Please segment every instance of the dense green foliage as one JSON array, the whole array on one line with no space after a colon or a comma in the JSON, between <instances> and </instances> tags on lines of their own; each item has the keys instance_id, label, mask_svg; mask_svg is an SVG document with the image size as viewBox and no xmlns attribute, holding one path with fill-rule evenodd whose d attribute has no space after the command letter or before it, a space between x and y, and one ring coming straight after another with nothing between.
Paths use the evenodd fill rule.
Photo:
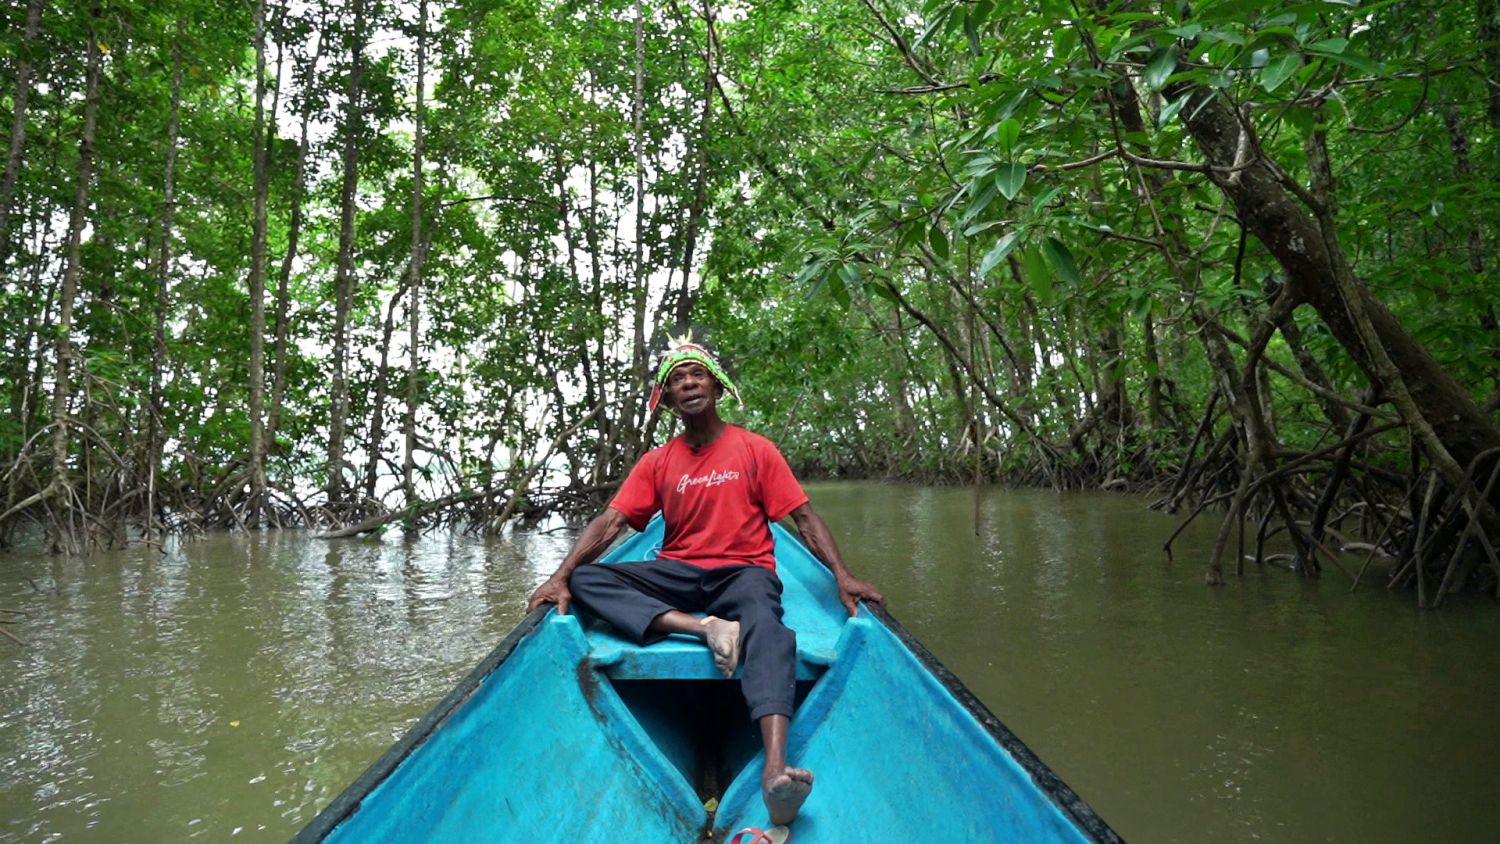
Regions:
<instances>
[{"instance_id":1,"label":"dense green foliage","mask_svg":"<svg viewBox=\"0 0 1500 844\"><path fill-rule=\"evenodd\" d=\"M249 418L256 133L256 14L263 14L268 217L264 255L269 508L279 518L337 522L456 494L482 522L547 505L589 505L667 425L644 414L646 360L672 330L692 326L732 360L747 401L741 419L771 435L804 473L1004 480L1071 486L1169 484L1168 505L1219 500L1237 514L1311 512L1322 494L1366 508L1359 527L1407 558L1427 512L1445 513L1426 552L1442 561L1481 493L1487 450L1499 444L1494 256L1499 214L1500 8L1494 0L1144 3L842 0L723 4L445 0L220 8L178 1L42 5L34 36L24 8L10 9L0 50L5 113L17 116L15 182L4 194L3 380L11 410L0 422L10 526L26 515L61 529L57 504L115 524L139 518L152 465L160 464L165 509L194 524L260 519ZM98 41L98 127L81 233L76 314L63 320L69 215L78 195L91 38ZM402 493L401 466L412 280L420 290L417 487ZM422 250L412 247L413 159L422 126ZM1428 465L1452 494L1423 509L1412 499ZM329 431L348 427L341 485L329 482ZM153 371L162 379L160 461L149 422ZM72 349L72 388L56 408L57 360ZM1297 547L1302 556L1340 521L1324 512ZM167 165L174 97L182 104L175 170ZM425 108L416 109L418 46L426 50ZM65 460L46 448L61 422L67 431ZM165 329L159 364L152 358L155 320ZM1326 448L1363 430L1355 449ZM272 341L281 312L288 340Z\"/></svg>"}]
</instances>

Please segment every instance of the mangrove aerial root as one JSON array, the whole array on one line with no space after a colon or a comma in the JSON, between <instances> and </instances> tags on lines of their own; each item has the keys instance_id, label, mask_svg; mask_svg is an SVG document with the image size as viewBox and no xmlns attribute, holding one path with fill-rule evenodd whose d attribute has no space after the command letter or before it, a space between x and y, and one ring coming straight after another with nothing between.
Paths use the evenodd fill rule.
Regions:
<instances>
[{"instance_id":1,"label":"mangrove aerial root","mask_svg":"<svg viewBox=\"0 0 1500 844\"><path fill-rule=\"evenodd\" d=\"M1419 607L1436 607L1455 591L1470 589L1493 593L1500 589L1500 520L1494 507L1500 486L1500 449L1487 449L1472 459L1456 487L1442 469L1426 459L1423 441L1380 406L1385 402L1378 390L1367 390L1358 402L1331 403L1324 442L1304 451L1282 447L1259 405L1259 391L1248 391L1221 413L1219 389L1207 398L1196 432L1166 494L1150 505L1167 513L1192 508L1162 546L1171 561L1175 539L1206 510L1218 509L1221 519L1205 572L1206 584L1224 583L1223 563L1232 530L1239 530L1241 550L1236 556L1236 573L1243 573L1244 563L1273 564L1306 577L1317 577L1325 564L1344 572L1353 592L1378 560L1389 566L1387 588L1415 590ZM1251 373L1238 372L1228 383L1254 384ZM1244 549L1246 525L1254 525L1254 548ZM1346 566L1346 554L1360 554L1357 564ZM1214 443L1198 457L1203 441Z\"/></svg>"}]
</instances>

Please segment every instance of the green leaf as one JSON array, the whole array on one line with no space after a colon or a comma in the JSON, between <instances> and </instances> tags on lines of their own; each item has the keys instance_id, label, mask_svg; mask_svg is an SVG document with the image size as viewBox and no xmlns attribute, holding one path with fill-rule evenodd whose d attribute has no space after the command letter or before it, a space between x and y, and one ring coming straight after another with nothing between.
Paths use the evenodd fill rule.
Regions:
<instances>
[{"instance_id":1,"label":"green leaf","mask_svg":"<svg viewBox=\"0 0 1500 844\"><path fill-rule=\"evenodd\" d=\"M996 172L995 183L1000 193L1004 195L1007 200L1013 200L1019 193L1025 182L1027 173L1025 165L1019 162L1013 161L999 167Z\"/></svg>"},{"instance_id":2,"label":"green leaf","mask_svg":"<svg viewBox=\"0 0 1500 844\"><path fill-rule=\"evenodd\" d=\"M1246 39L1238 33L1231 31L1207 31L1203 33L1203 39L1214 42L1229 44L1237 46L1245 46L1247 43Z\"/></svg>"},{"instance_id":3,"label":"green leaf","mask_svg":"<svg viewBox=\"0 0 1500 844\"><path fill-rule=\"evenodd\" d=\"M1117 60L1127 54L1135 52L1145 44L1155 38L1155 32L1148 29L1136 33L1122 39L1107 48L1107 58L1111 61ZM1118 20L1120 16L1116 15L1114 19Z\"/></svg>"},{"instance_id":4,"label":"green leaf","mask_svg":"<svg viewBox=\"0 0 1500 844\"><path fill-rule=\"evenodd\" d=\"M928 40L943 29L950 21L953 11L952 7L947 7L940 11L929 20L927 25L913 44L912 49L917 50L924 46Z\"/></svg>"},{"instance_id":5,"label":"green leaf","mask_svg":"<svg viewBox=\"0 0 1500 844\"><path fill-rule=\"evenodd\" d=\"M993 156L986 154L981 154L970 160L965 166L964 172L967 177L972 178L977 178L987 174L993 170L997 161Z\"/></svg>"},{"instance_id":6,"label":"green leaf","mask_svg":"<svg viewBox=\"0 0 1500 844\"><path fill-rule=\"evenodd\" d=\"M1183 39L1191 39L1195 38L1203 31L1203 27L1197 24L1188 24L1173 28L1167 30L1168 33Z\"/></svg>"},{"instance_id":7,"label":"green leaf","mask_svg":"<svg viewBox=\"0 0 1500 844\"><path fill-rule=\"evenodd\" d=\"M1382 65L1366 56L1357 53L1345 52L1346 53L1335 54L1319 53L1330 59L1372 75L1379 75L1385 72Z\"/></svg>"},{"instance_id":8,"label":"green leaf","mask_svg":"<svg viewBox=\"0 0 1500 844\"><path fill-rule=\"evenodd\" d=\"M1289 78L1301 65L1301 55L1294 53L1288 53L1269 61L1260 71L1260 82L1267 92L1273 92Z\"/></svg>"},{"instance_id":9,"label":"green leaf","mask_svg":"<svg viewBox=\"0 0 1500 844\"><path fill-rule=\"evenodd\" d=\"M994 199L998 191L994 180L985 180L981 182L970 183L970 192L973 198L958 223L966 226L982 212Z\"/></svg>"},{"instance_id":10,"label":"green leaf","mask_svg":"<svg viewBox=\"0 0 1500 844\"><path fill-rule=\"evenodd\" d=\"M819 260L808 260L795 278L794 284L798 286L805 284L821 273L824 268L823 262Z\"/></svg>"},{"instance_id":11,"label":"green leaf","mask_svg":"<svg viewBox=\"0 0 1500 844\"><path fill-rule=\"evenodd\" d=\"M1342 38L1333 38L1316 42L1308 46L1308 49L1313 52L1335 55L1342 54L1349 43L1348 39Z\"/></svg>"},{"instance_id":12,"label":"green leaf","mask_svg":"<svg viewBox=\"0 0 1500 844\"><path fill-rule=\"evenodd\" d=\"M914 225L903 228L894 248L898 251L904 251L911 248L921 241L929 237L928 230L923 227Z\"/></svg>"},{"instance_id":13,"label":"green leaf","mask_svg":"<svg viewBox=\"0 0 1500 844\"><path fill-rule=\"evenodd\" d=\"M1076 263L1072 254L1068 247L1055 237L1049 236L1042 241L1041 248L1043 253L1048 261L1063 279L1075 285L1081 284Z\"/></svg>"},{"instance_id":14,"label":"green leaf","mask_svg":"<svg viewBox=\"0 0 1500 844\"><path fill-rule=\"evenodd\" d=\"M934 253L940 259L944 261L948 260L950 253L948 238L942 230L940 226L934 225L928 231L928 242Z\"/></svg>"},{"instance_id":15,"label":"green leaf","mask_svg":"<svg viewBox=\"0 0 1500 844\"><path fill-rule=\"evenodd\" d=\"M1039 250L1034 248L1025 250L1022 260L1023 266L1023 277L1040 304L1049 305L1055 301L1055 290L1051 271Z\"/></svg>"},{"instance_id":16,"label":"green leaf","mask_svg":"<svg viewBox=\"0 0 1500 844\"><path fill-rule=\"evenodd\" d=\"M1020 129L1019 121L1014 118L1007 118L997 125L996 139L1002 151L1008 156L1012 154L1019 139Z\"/></svg>"},{"instance_id":17,"label":"green leaf","mask_svg":"<svg viewBox=\"0 0 1500 844\"><path fill-rule=\"evenodd\" d=\"M1057 28L1053 34L1053 57L1066 58L1074 52L1079 42L1079 36L1077 28L1070 26Z\"/></svg>"},{"instance_id":18,"label":"green leaf","mask_svg":"<svg viewBox=\"0 0 1500 844\"><path fill-rule=\"evenodd\" d=\"M1027 88L1022 88L1001 103L998 109L991 115L991 119L1006 120L1017 110L1031 91Z\"/></svg>"},{"instance_id":19,"label":"green leaf","mask_svg":"<svg viewBox=\"0 0 1500 844\"><path fill-rule=\"evenodd\" d=\"M1177 66L1177 55L1174 47L1167 47L1157 50L1146 65L1144 77L1148 90L1155 91L1160 89L1165 83Z\"/></svg>"},{"instance_id":20,"label":"green leaf","mask_svg":"<svg viewBox=\"0 0 1500 844\"><path fill-rule=\"evenodd\" d=\"M1256 30L1254 39L1250 42L1252 46L1264 44L1273 45L1283 45L1296 40L1296 32L1292 27L1285 25L1263 25Z\"/></svg>"},{"instance_id":21,"label":"green leaf","mask_svg":"<svg viewBox=\"0 0 1500 844\"><path fill-rule=\"evenodd\" d=\"M1032 208L1036 210L1044 209L1049 204L1059 195L1063 192L1063 188L1054 186L1048 189L1038 196L1034 197L1031 202Z\"/></svg>"},{"instance_id":22,"label":"green leaf","mask_svg":"<svg viewBox=\"0 0 1500 844\"><path fill-rule=\"evenodd\" d=\"M832 286L830 291L836 302L846 308L850 302L850 288L863 286L863 282L858 265L852 261L841 265L838 274L842 283Z\"/></svg>"},{"instance_id":23,"label":"green leaf","mask_svg":"<svg viewBox=\"0 0 1500 844\"><path fill-rule=\"evenodd\" d=\"M1185 93L1175 101L1169 104L1160 111L1157 121L1158 128L1164 127L1171 122L1187 103L1190 97L1189 94Z\"/></svg>"},{"instance_id":24,"label":"green leaf","mask_svg":"<svg viewBox=\"0 0 1500 844\"><path fill-rule=\"evenodd\" d=\"M1133 318L1138 321L1144 320L1147 315L1151 312L1153 301L1149 290L1141 289L1131 290L1129 297L1130 311Z\"/></svg>"},{"instance_id":25,"label":"green leaf","mask_svg":"<svg viewBox=\"0 0 1500 844\"><path fill-rule=\"evenodd\" d=\"M971 12L965 16L963 24L966 37L968 41L969 50L973 56L978 57L982 55L982 49L976 16Z\"/></svg>"},{"instance_id":26,"label":"green leaf","mask_svg":"<svg viewBox=\"0 0 1500 844\"><path fill-rule=\"evenodd\" d=\"M1298 106L1286 109L1284 113L1284 119L1295 128L1305 137L1313 132L1316 122L1316 116L1310 108Z\"/></svg>"},{"instance_id":27,"label":"green leaf","mask_svg":"<svg viewBox=\"0 0 1500 844\"><path fill-rule=\"evenodd\" d=\"M1062 224L1073 225L1092 230L1107 233L1114 231L1113 227L1106 223L1095 222L1087 218L1068 215L1060 215L1052 217L1053 223Z\"/></svg>"},{"instance_id":28,"label":"green leaf","mask_svg":"<svg viewBox=\"0 0 1500 844\"><path fill-rule=\"evenodd\" d=\"M987 230L996 226L1004 224L1005 220L994 220L986 222L972 225L965 229L963 233L964 237L972 237Z\"/></svg>"},{"instance_id":29,"label":"green leaf","mask_svg":"<svg viewBox=\"0 0 1500 844\"><path fill-rule=\"evenodd\" d=\"M1011 231L1002 237L992 249L982 259L979 269L980 276L986 275L1004 260L1014 248L1019 240L1021 231Z\"/></svg>"},{"instance_id":30,"label":"green leaf","mask_svg":"<svg viewBox=\"0 0 1500 844\"><path fill-rule=\"evenodd\" d=\"M885 299L895 304L899 304L899 299L896 293L884 283L878 282L868 282L865 287L867 292Z\"/></svg>"},{"instance_id":31,"label":"green leaf","mask_svg":"<svg viewBox=\"0 0 1500 844\"><path fill-rule=\"evenodd\" d=\"M814 300L820 294L831 279L835 279L836 274L831 272L822 275L817 281L808 291L805 297L808 301ZM836 284L841 285L843 281L837 281Z\"/></svg>"}]
</instances>

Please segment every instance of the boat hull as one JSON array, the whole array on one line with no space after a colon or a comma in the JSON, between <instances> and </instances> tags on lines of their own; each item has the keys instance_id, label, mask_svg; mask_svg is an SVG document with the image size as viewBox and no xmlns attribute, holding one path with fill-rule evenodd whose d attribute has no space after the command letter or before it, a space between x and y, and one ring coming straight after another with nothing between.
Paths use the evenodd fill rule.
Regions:
<instances>
[{"instance_id":1,"label":"boat hull","mask_svg":"<svg viewBox=\"0 0 1500 844\"><path fill-rule=\"evenodd\" d=\"M726 841L739 827L768 825L759 790L763 756L734 682L718 678L706 649L697 641L672 639L646 648L627 643L601 624L540 610L528 616L462 683L298 835L298 841ZM886 611L862 605L856 618L846 618L828 574L791 535L774 526L787 622L798 634L799 705L788 739L789 759L816 772L816 785L793 829L798 844L852 841L1117 841L1115 833ZM656 523L607 557L613 563L653 558L661 527Z\"/></svg>"}]
</instances>

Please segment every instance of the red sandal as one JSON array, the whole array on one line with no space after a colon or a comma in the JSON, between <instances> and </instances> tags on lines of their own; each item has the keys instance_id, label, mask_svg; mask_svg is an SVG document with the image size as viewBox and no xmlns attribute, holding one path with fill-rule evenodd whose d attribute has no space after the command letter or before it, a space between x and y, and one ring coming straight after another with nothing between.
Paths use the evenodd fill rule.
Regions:
<instances>
[{"instance_id":1,"label":"red sandal","mask_svg":"<svg viewBox=\"0 0 1500 844\"><path fill-rule=\"evenodd\" d=\"M752 827L746 827L735 834L727 844L788 844L791 838L791 830L786 826L773 826L768 830ZM744 836L753 836L748 839Z\"/></svg>"}]
</instances>

